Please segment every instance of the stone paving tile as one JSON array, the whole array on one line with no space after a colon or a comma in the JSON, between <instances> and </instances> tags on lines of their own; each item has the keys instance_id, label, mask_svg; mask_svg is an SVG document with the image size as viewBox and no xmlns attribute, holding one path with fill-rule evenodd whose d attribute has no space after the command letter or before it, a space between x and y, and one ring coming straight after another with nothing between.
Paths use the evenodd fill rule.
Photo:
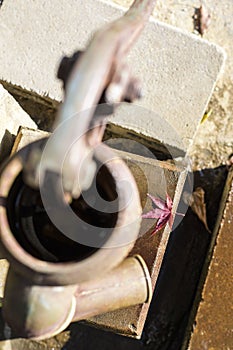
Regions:
<instances>
[{"instance_id":1,"label":"stone paving tile","mask_svg":"<svg viewBox=\"0 0 233 350\"><path fill-rule=\"evenodd\" d=\"M213 110L210 116L204 123L200 125L193 147L190 151L190 155L193 161L193 167L196 169L213 168L226 163L228 157L233 151L233 112L233 57L232 53L233 31L232 19L233 17L233 5L232 0L205 0L204 2L211 15L211 23L203 38L219 45L224 48L227 54L227 58L224 71L218 81L209 105L207 110ZM200 36L194 29L193 17L195 9L200 7L201 1L197 0L158 0L153 14L155 18L159 20ZM112 0L119 5L129 6L132 2L132 0ZM206 60L211 60L211 57L206 56Z\"/></svg>"},{"instance_id":2,"label":"stone paving tile","mask_svg":"<svg viewBox=\"0 0 233 350\"><path fill-rule=\"evenodd\" d=\"M163 23L152 20L145 28L137 43L129 54L128 59L133 71L143 82L143 98L135 103L131 109L119 108L112 119L113 123L123 126L166 143L173 147L186 151L192 141L194 134L203 114L225 59L224 52L213 44ZM122 15L123 11L117 7L101 1L91 0L85 3L81 0L70 1L60 0L56 6L48 2L45 8L43 3L39 0L32 1L26 0L7 0L0 10L1 24L0 28L2 53L0 57L0 78L42 95L47 94L54 99L61 100L62 96L61 84L56 78L57 65L62 55L84 47L89 38L91 33L104 24ZM17 32L17 40L13 40ZM61 30L65 24L66 30Z\"/></svg>"}]
</instances>

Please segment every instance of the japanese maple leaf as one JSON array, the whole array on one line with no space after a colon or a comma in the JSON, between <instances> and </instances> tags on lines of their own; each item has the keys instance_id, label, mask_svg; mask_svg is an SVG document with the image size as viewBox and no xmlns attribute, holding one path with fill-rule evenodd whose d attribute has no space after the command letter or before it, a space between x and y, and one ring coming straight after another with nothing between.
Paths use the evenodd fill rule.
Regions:
<instances>
[{"instance_id":1,"label":"japanese maple leaf","mask_svg":"<svg viewBox=\"0 0 233 350\"><path fill-rule=\"evenodd\" d=\"M147 195L155 205L156 207L147 213L143 214L141 218L152 219L158 219L155 227L152 232L152 236L153 235L163 228L166 224L168 221L170 226L171 226L172 222L172 212L173 202L169 195L167 193L166 196L166 201L164 201L149 194L147 194ZM179 215L183 215L185 214L175 213Z\"/></svg>"}]
</instances>

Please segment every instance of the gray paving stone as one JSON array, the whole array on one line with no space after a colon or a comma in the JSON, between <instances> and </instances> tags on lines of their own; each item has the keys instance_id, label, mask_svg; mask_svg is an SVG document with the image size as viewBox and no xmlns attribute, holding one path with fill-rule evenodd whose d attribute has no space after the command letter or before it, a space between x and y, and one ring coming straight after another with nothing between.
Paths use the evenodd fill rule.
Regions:
<instances>
[{"instance_id":1,"label":"gray paving stone","mask_svg":"<svg viewBox=\"0 0 233 350\"><path fill-rule=\"evenodd\" d=\"M146 108L154 113L140 112L140 119L134 110L127 111L119 109L112 122L129 128L186 151L190 144L207 104L224 61L224 54L222 49L197 37L165 24L151 20L145 29L137 44L128 57L134 72L142 79L144 86L144 98L135 104ZM61 0L54 7L54 2L20 0L16 2L12 0L7 0L0 12L0 35L1 39L0 78L42 94L47 94L51 97L58 100L62 98L61 86L56 77L56 71L59 60L63 54L69 54L78 48L84 48L92 33L102 25L122 15L123 11L120 7L100 1L90 0L88 2L72 0L68 2Z\"/></svg>"}]
</instances>

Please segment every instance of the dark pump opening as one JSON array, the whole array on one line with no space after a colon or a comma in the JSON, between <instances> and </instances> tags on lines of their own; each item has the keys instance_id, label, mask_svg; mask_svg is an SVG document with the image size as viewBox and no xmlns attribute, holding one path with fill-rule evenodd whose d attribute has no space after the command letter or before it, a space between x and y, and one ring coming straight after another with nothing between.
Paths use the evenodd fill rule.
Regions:
<instances>
[{"instance_id":1,"label":"dark pump opening","mask_svg":"<svg viewBox=\"0 0 233 350\"><path fill-rule=\"evenodd\" d=\"M32 189L24 183L22 173L20 173L13 184L8 197L7 204L7 214L11 230L16 239L23 249L33 256L41 260L52 262L58 262L79 261L93 254L98 248L86 246L70 239L57 229L48 216L43 205L41 198L40 191ZM70 206L75 213L82 221L82 225L78 229L79 232L84 230L82 234L85 234L85 227L86 223L93 226L93 232L89 230L88 234L94 234L100 248L108 239L116 223L118 214L118 203L115 183L106 166L101 166L96 175L96 188L100 198L96 197L95 208L93 208L85 202L84 198L88 198L94 192L93 188L94 184L79 198L71 201ZM114 213L106 213L106 205L115 199L114 209ZM106 201L104 207L101 198ZM102 234L106 231L105 235Z\"/></svg>"}]
</instances>

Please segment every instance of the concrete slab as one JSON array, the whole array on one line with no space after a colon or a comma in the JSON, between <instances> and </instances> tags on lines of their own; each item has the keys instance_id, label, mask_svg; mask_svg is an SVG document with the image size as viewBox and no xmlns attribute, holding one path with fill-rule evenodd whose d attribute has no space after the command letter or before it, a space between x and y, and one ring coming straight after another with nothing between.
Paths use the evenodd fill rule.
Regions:
<instances>
[{"instance_id":1,"label":"concrete slab","mask_svg":"<svg viewBox=\"0 0 233 350\"><path fill-rule=\"evenodd\" d=\"M210 264L202 295L202 300L199 306L195 321L195 325L188 349L190 350L203 349L209 349L213 350L221 349L232 350L233 338L233 317L232 294L233 268L233 257L232 253L233 245L232 227L233 221L233 168L229 175L226 183L224 199L225 208L218 226L219 230L212 260Z\"/></svg>"},{"instance_id":2,"label":"concrete slab","mask_svg":"<svg viewBox=\"0 0 233 350\"><path fill-rule=\"evenodd\" d=\"M141 110L136 116L133 107L130 111L119 109L111 122L121 125L185 151L187 150L208 102L224 60L224 53L219 47L165 24L151 20L145 29L137 44L129 56L129 61L134 71L142 80L144 84L144 98L135 104L146 108L149 112ZM102 25L122 15L124 9L101 1L91 0L87 2L73 0L68 3L64 0L59 1L56 5L38 0L32 2L20 0L16 3L12 0L8 0L2 7L0 13L1 22L0 31L2 54L0 58L0 78L21 86L26 89L35 91L42 95L47 94L52 98L60 100L62 96L60 83L55 79L58 62L63 54L69 54L78 48L84 48L92 33Z\"/></svg>"},{"instance_id":3,"label":"concrete slab","mask_svg":"<svg viewBox=\"0 0 233 350\"><path fill-rule=\"evenodd\" d=\"M232 27L233 9L233 4L232 0L205 0L204 2L211 16L211 23L203 38L219 45L223 47L227 54L227 58L224 71L218 81L209 105L207 109L212 111L210 116L199 128L197 137L195 139L195 145L189 153L193 163L193 168L198 169L213 168L226 163L228 156L232 153L233 147L233 116L232 112L233 108L233 57L232 53L233 31ZM194 24L193 17L195 10L200 7L200 0L157 0L157 4L153 14L156 19L177 27L201 37L194 29ZM125 6L129 6L132 0L112 0L115 2Z\"/></svg>"}]
</instances>

